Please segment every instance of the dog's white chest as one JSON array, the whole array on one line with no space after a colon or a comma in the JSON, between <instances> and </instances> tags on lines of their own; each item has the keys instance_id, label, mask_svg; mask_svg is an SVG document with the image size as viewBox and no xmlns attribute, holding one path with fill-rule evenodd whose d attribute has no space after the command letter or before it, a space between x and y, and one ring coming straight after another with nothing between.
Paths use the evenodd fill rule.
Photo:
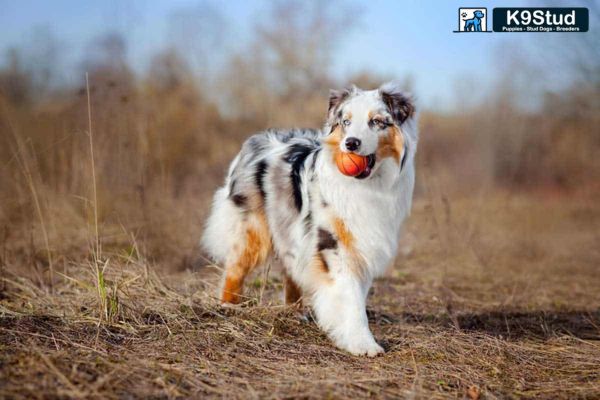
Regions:
<instances>
[{"instance_id":1,"label":"dog's white chest","mask_svg":"<svg viewBox=\"0 0 600 400\"><path fill-rule=\"evenodd\" d=\"M356 187L352 190L334 191L329 190L323 196L331 203L333 216L342 220L354 239L354 245L366 263L365 267L369 270L371 276L376 276L382 274L395 256L397 251L400 227L405 215L403 211L402 202L397 193L390 191L378 191L371 188L362 188Z\"/></svg>"},{"instance_id":2,"label":"dog's white chest","mask_svg":"<svg viewBox=\"0 0 600 400\"><path fill-rule=\"evenodd\" d=\"M349 228L357 238L356 243L356 247L362 255L366 262L367 266L371 271L372 275L376 276L382 274L395 256L397 251L400 227L402 220L398 203L398 199L390 194L384 196L377 196L377 199L371 199L368 203L372 205L367 212L363 211L360 218L355 221L351 220L349 224Z\"/></svg>"}]
</instances>

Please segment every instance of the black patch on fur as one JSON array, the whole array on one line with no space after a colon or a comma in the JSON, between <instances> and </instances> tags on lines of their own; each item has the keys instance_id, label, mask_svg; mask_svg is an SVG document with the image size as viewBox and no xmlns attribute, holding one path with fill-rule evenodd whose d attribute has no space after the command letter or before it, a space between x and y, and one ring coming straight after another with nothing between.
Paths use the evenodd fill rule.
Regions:
<instances>
[{"instance_id":1,"label":"black patch on fur","mask_svg":"<svg viewBox=\"0 0 600 400\"><path fill-rule=\"evenodd\" d=\"M245 208L245 205L246 207L248 201L248 197L246 195L239 193L235 193L235 189L237 181L233 179L230 185L229 198L235 205L241 208Z\"/></svg>"},{"instance_id":2,"label":"black patch on fur","mask_svg":"<svg viewBox=\"0 0 600 400\"><path fill-rule=\"evenodd\" d=\"M312 212L309 206L309 209L304 219L304 225L306 234L307 234L311 231L312 227ZM308 201L309 205L312 204L312 198L310 188L308 191ZM311 180L312 182L312 178L311 176Z\"/></svg>"},{"instance_id":3,"label":"black patch on fur","mask_svg":"<svg viewBox=\"0 0 600 400\"><path fill-rule=\"evenodd\" d=\"M292 145L284 157L283 160L291 165L290 175L294 200L294 204L299 212L302 208L301 177L301 173L304 168L304 162L310 153L313 151L314 147L303 144L297 143Z\"/></svg>"},{"instance_id":4,"label":"black patch on fur","mask_svg":"<svg viewBox=\"0 0 600 400\"><path fill-rule=\"evenodd\" d=\"M237 183L235 179L233 179L230 185L229 190L229 197L232 197L235 190L236 183Z\"/></svg>"},{"instance_id":5,"label":"black patch on fur","mask_svg":"<svg viewBox=\"0 0 600 400\"><path fill-rule=\"evenodd\" d=\"M309 211L305 217L303 221L304 223L305 230L307 233L310 232L310 231L312 227L312 212Z\"/></svg>"},{"instance_id":6,"label":"black patch on fur","mask_svg":"<svg viewBox=\"0 0 600 400\"><path fill-rule=\"evenodd\" d=\"M314 171L315 169L317 158L320 153L321 149L322 148L318 148L313 154L311 166L310 167L311 171Z\"/></svg>"},{"instance_id":7,"label":"black patch on fur","mask_svg":"<svg viewBox=\"0 0 600 400\"><path fill-rule=\"evenodd\" d=\"M348 88L341 90L330 90L329 97L329 105L328 112L330 117L336 109L349 97L353 90Z\"/></svg>"},{"instance_id":8,"label":"black patch on fur","mask_svg":"<svg viewBox=\"0 0 600 400\"><path fill-rule=\"evenodd\" d=\"M246 196L242 194L236 194L230 197L231 199L235 205L241 208L244 208L246 205L248 200L247 196Z\"/></svg>"},{"instance_id":9,"label":"black patch on fur","mask_svg":"<svg viewBox=\"0 0 600 400\"><path fill-rule=\"evenodd\" d=\"M317 247L318 251L321 251L329 249L333 249L337 248L337 242L333 235L328 231L322 228L318 228L318 245Z\"/></svg>"},{"instance_id":10,"label":"black patch on fur","mask_svg":"<svg viewBox=\"0 0 600 400\"><path fill-rule=\"evenodd\" d=\"M265 160L261 160L261 161L257 163L255 175L255 181L260 193L263 200L265 199L266 195L266 193L264 189L264 178L266 174L268 166L267 162Z\"/></svg>"},{"instance_id":11,"label":"black patch on fur","mask_svg":"<svg viewBox=\"0 0 600 400\"><path fill-rule=\"evenodd\" d=\"M391 93L385 92L381 92L381 96L383 101L386 105L390 113L393 117L396 123L400 125L413 115L415 110L414 106L410 98L406 96L401 93L395 92Z\"/></svg>"},{"instance_id":12,"label":"black patch on fur","mask_svg":"<svg viewBox=\"0 0 600 400\"><path fill-rule=\"evenodd\" d=\"M400 170L402 171L404 167L408 154L408 146L406 143L405 145L403 157L401 161L401 163Z\"/></svg>"}]
</instances>

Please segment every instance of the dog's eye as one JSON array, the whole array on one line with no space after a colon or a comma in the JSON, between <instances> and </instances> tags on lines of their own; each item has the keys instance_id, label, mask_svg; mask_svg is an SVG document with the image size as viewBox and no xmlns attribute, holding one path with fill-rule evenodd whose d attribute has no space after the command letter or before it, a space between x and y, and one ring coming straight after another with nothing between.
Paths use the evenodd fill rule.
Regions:
<instances>
[{"instance_id":1,"label":"dog's eye","mask_svg":"<svg viewBox=\"0 0 600 400\"><path fill-rule=\"evenodd\" d=\"M379 119L373 119L372 121L373 125L375 125L380 128L384 128L388 125L385 122Z\"/></svg>"},{"instance_id":2,"label":"dog's eye","mask_svg":"<svg viewBox=\"0 0 600 400\"><path fill-rule=\"evenodd\" d=\"M345 126L349 126L351 123L352 122L348 119L344 119L342 122L343 125Z\"/></svg>"}]
</instances>

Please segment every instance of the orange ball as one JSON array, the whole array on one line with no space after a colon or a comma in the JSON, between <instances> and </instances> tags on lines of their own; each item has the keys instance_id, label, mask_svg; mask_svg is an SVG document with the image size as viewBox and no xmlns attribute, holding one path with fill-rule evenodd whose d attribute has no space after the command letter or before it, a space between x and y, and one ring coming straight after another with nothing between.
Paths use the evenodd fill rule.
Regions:
<instances>
[{"instance_id":1,"label":"orange ball","mask_svg":"<svg viewBox=\"0 0 600 400\"><path fill-rule=\"evenodd\" d=\"M368 161L367 157L352 153L339 152L336 156L336 163L339 170L343 174L349 176L356 176L362 173L366 169L368 165Z\"/></svg>"}]
</instances>

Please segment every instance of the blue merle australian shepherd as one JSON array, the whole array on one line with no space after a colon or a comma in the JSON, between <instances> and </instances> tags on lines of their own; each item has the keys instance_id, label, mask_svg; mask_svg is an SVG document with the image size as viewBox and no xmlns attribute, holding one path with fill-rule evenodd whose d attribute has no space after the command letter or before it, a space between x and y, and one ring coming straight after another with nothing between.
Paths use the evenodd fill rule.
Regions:
<instances>
[{"instance_id":1,"label":"blue merle australian shepherd","mask_svg":"<svg viewBox=\"0 0 600 400\"><path fill-rule=\"evenodd\" d=\"M327 119L322 130L293 129L285 131L269 130L250 137L230 165L224 186L217 190L201 243L215 260L224 267L223 282L218 294L223 304L235 304L241 302L243 282L248 273L275 258L284 266L286 302L299 304L303 299L312 307L319 325L338 347L356 355L374 356L384 351L370 332L366 311L366 298L373 279L383 273L396 255L402 222L410 212L414 183L414 159L418 141L413 102L394 83L388 83L375 90L362 90L356 87L340 91L331 91ZM360 175L351 178L339 172L335 160L339 152L353 152L367 157L368 165Z\"/></svg>"}]
</instances>

